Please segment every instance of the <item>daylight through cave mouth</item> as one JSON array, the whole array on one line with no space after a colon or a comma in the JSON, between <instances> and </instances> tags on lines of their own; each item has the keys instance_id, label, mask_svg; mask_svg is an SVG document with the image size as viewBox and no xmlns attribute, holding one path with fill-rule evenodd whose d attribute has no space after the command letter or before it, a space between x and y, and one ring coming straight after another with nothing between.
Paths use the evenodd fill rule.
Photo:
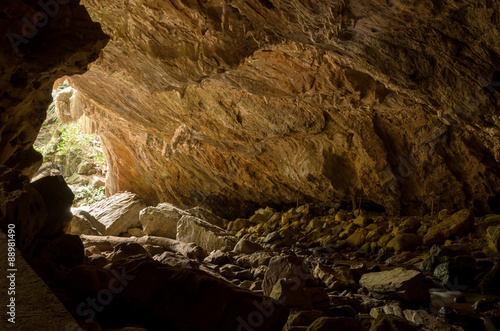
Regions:
<instances>
[{"instance_id":1,"label":"daylight through cave mouth","mask_svg":"<svg viewBox=\"0 0 500 331\"><path fill-rule=\"evenodd\" d=\"M31 180L35 181L46 176L62 176L75 195L73 207L86 206L99 201L105 198L105 179L107 172L107 165L100 139L92 122L83 113L83 105L78 91L71 87L67 79L62 78L56 81L52 94L53 100L47 110L47 117L34 144L34 148L43 155L43 163Z\"/></svg>"}]
</instances>

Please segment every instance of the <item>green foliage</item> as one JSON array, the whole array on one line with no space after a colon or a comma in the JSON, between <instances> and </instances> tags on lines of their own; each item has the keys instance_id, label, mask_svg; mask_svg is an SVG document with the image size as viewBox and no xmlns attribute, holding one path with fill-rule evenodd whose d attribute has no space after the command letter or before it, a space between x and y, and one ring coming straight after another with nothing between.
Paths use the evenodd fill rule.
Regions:
<instances>
[{"instance_id":1,"label":"green foliage","mask_svg":"<svg viewBox=\"0 0 500 331\"><path fill-rule=\"evenodd\" d=\"M104 155L100 149L100 142L96 136L83 133L80 129L79 124L75 122L70 124L62 124L58 125L54 124L51 126L47 127L53 138L46 144L39 143L35 145L35 149L44 155L44 162L52 161L58 163L63 163L68 158L74 158L79 157L83 160L91 162L104 163L105 161Z\"/></svg>"},{"instance_id":2,"label":"green foliage","mask_svg":"<svg viewBox=\"0 0 500 331\"><path fill-rule=\"evenodd\" d=\"M90 205L101 200L105 198L105 191L104 187L82 186L72 185L70 186L75 196L73 206L76 207Z\"/></svg>"}]
</instances>

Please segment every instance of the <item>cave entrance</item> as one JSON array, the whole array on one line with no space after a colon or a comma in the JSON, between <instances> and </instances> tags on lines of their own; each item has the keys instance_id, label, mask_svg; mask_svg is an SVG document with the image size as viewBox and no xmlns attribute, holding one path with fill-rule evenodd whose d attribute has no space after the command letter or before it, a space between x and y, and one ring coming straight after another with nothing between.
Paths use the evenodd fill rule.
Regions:
<instances>
[{"instance_id":1,"label":"cave entrance","mask_svg":"<svg viewBox=\"0 0 500 331\"><path fill-rule=\"evenodd\" d=\"M47 117L34 144L35 149L43 154L43 164L32 179L35 180L47 176L61 175L75 194L73 208L92 204L105 198L105 179L107 172L107 164L96 127L84 113L84 105L78 91L71 87L67 79L61 79L56 82L52 94L53 100L47 111Z\"/></svg>"}]
</instances>

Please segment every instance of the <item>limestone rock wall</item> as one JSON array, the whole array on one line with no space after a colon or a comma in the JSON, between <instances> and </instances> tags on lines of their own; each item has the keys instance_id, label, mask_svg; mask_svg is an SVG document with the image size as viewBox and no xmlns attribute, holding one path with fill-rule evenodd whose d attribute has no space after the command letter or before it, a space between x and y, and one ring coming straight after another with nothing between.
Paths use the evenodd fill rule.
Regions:
<instances>
[{"instance_id":1,"label":"limestone rock wall","mask_svg":"<svg viewBox=\"0 0 500 331\"><path fill-rule=\"evenodd\" d=\"M499 94L500 36L500 7L496 1L314 1L283 0L221 1L139 1L83 0L83 4L111 38L102 55L86 74L70 78L72 85L80 91L88 104L86 115L100 124L99 132L106 148L110 169L107 187L109 193L126 190L138 193L150 203L166 201L182 206L207 205L226 215L242 213L251 203L278 204L308 201L328 201L363 197L382 205L391 213L421 213L433 208L473 206L482 211L489 211L500 186Z\"/></svg>"}]
</instances>

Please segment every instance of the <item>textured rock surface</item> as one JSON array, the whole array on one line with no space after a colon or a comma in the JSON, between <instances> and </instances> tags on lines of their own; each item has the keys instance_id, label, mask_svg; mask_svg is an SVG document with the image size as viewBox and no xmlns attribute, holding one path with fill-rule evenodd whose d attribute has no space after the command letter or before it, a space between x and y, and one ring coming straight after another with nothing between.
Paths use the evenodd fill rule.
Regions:
<instances>
[{"instance_id":1,"label":"textured rock surface","mask_svg":"<svg viewBox=\"0 0 500 331\"><path fill-rule=\"evenodd\" d=\"M424 275L418 271L414 270L406 270L402 268L395 268L394 270L378 272L364 274L361 278L359 283L374 295L383 298L398 298L410 302L424 302L430 299L429 293L424 282Z\"/></svg>"},{"instance_id":2,"label":"textured rock surface","mask_svg":"<svg viewBox=\"0 0 500 331\"><path fill-rule=\"evenodd\" d=\"M230 235L224 230L201 219L191 216L183 216L178 222L176 239L180 241L188 243L192 242L201 247L209 252L226 247L232 250L236 244L236 238Z\"/></svg>"},{"instance_id":3,"label":"textured rock surface","mask_svg":"<svg viewBox=\"0 0 500 331\"><path fill-rule=\"evenodd\" d=\"M498 193L500 155L497 81L500 60L499 3L492 1L433 2L429 1L307 1L237 1L230 4L216 0L153 3L145 0L132 3L107 0L83 0L83 4L111 38L101 57L85 75L71 77L72 85L81 92L86 116L98 124L110 165L109 193L126 190L140 194L150 204L167 201L183 207L205 204L221 215L243 214L252 203L281 204L304 200L330 201L334 198L350 199L353 194L377 202L393 213L429 212L434 203L447 208L472 206L485 211L492 208L487 201Z\"/></svg>"},{"instance_id":4,"label":"textured rock surface","mask_svg":"<svg viewBox=\"0 0 500 331\"><path fill-rule=\"evenodd\" d=\"M460 236L472 230L474 226L474 213L469 210L461 210L446 219L438 224L430 228L425 235L423 239L424 244L430 247L434 244L439 244L444 243L445 240L453 236Z\"/></svg>"},{"instance_id":5,"label":"textured rock surface","mask_svg":"<svg viewBox=\"0 0 500 331\"><path fill-rule=\"evenodd\" d=\"M91 205L88 210L90 214L105 226L105 235L117 236L118 235L127 232L128 229L132 227L136 227L140 225L139 216L140 211L146 208L146 204L138 195L128 192L121 192Z\"/></svg>"},{"instance_id":6,"label":"textured rock surface","mask_svg":"<svg viewBox=\"0 0 500 331\"><path fill-rule=\"evenodd\" d=\"M100 50L106 43L108 39L101 30L99 24L92 21L84 7L80 5L78 0L71 0L52 8L54 14L44 22L41 16L34 14L41 9L34 1L4 1L0 6L0 47L2 51L0 57L0 163L16 169L31 177L42 163L42 156L31 147L46 116L46 110L52 99L51 92L54 81L65 74L69 75L83 73L87 68L87 64L95 60ZM34 21L39 25L33 29L28 26ZM12 44L8 36L13 38ZM22 35L26 32L26 38Z\"/></svg>"},{"instance_id":7,"label":"textured rock surface","mask_svg":"<svg viewBox=\"0 0 500 331\"><path fill-rule=\"evenodd\" d=\"M140 211L139 215L139 219L143 227L144 233L149 235L160 236L175 239L177 232L177 226L179 219L183 216L188 215L188 213L168 203L162 203L154 207L148 207Z\"/></svg>"}]
</instances>

